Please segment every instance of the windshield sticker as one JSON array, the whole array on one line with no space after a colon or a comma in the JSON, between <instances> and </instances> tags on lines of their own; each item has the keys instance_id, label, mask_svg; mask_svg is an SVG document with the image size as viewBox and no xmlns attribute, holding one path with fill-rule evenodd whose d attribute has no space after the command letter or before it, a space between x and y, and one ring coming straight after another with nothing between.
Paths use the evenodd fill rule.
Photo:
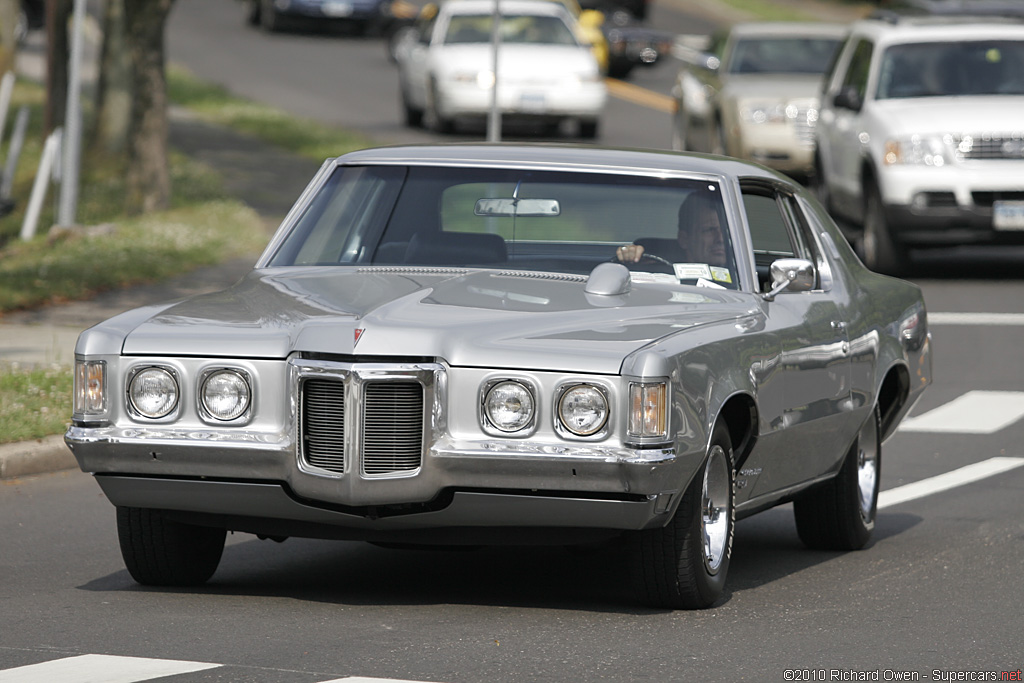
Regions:
<instances>
[{"instance_id":1,"label":"windshield sticker","mask_svg":"<svg viewBox=\"0 0 1024 683\"><path fill-rule=\"evenodd\" d=\"M632 271L630 275L631 282L644 283L652 283L656 282L665 283L678 284L678 278L668 273L661 273L637 271Z\"/></svg>"},{"instance_id":2,"label":"windshield sticker","mask_svg":"<svg viewBox=\"0 0 1024 683\"><path fill-rule=\"evenodd\" d=\"M708 279L712 278L710 266L706 264L694 263L676 263L672 265L676 275L679 280L690 280L703 278Z\"/></svg>"},{"instance_id":3,"label":"windshield sticker","mask_svg":"<svg viewBox=\"0 0 1024 683\"><path fill-rule=\"evenodd\" d=\"M702 278L697 280L696 285L698 287L703 287L721 289L725 289L724 286L706 279Z\"/></svg>"},{"instance_id":4,"label":"windshield sticker","mask_svg":"<svg viewBox=\"0 0 1024 683\"><path fill-rule=\"evenodd\" d=\"M733 282L729 268L710 266L710 272L713 280L720 282L732 283Z\"/></svg>"}]
</instances>

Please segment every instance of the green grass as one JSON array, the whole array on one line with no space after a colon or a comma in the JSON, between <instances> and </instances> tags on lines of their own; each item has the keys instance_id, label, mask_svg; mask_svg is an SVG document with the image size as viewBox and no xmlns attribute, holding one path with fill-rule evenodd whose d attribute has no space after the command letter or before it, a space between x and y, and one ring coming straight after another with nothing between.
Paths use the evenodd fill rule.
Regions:
<instances>
[{"instance_id":1,"label":"green grass","mask_svg":"<svg viewBox=\"0 0 1024 683\"><path fill-rule=\"evenodd\" d=\"M0 218L0 313L90 297L99 292L162 279L237 256L259 253L270 237L259 214L226 194L216 170L179 154L171 154L172 205L169 210L138 216L125 215L122 199L125 195L124 170L119 164L87 156L83 164L76 216L80 226L72 230L54 229L59 186L49 186L35 237L23 242L19 236L43 148L42 111L45 94L40 84L18 81L12 95L11 112L29 106L30 122L13 185L14 211ZM183 70L171 68L167 77L172 104L188 108L200 119L252 135L317 161L374 144L366 137L287 116L280 111L233 97L221 88L202 83ZM66 366L28 367L0 363L0 444L38 438L63 432L71 412L71 372Z\"/></svg>"},{"instance_id":2,"label":"green grass","mask_svg":"<svg viewBox=\"0 0 1024 683\"><path fill-rule=\"evenodd\" d=\"M29 369L12 366L0 368L0 442L17 442L62 433L68 424L72 408L72 376L67 368L59 366Z\"/></svg>"}]
</instances>

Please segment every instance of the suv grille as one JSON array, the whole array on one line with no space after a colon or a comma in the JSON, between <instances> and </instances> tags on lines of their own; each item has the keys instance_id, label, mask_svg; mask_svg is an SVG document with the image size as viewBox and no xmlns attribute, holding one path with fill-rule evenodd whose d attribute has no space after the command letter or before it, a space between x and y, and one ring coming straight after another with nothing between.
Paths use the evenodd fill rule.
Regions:
<instances>
[{"instance_id":1,"label":"suv grille","mask_svg":"<svg viewBox=\"0 0 1024 683\"><path fill-rule=\"evenodd\" d=\"M358 428L361 451L362 472L367 475L384 475L415 471L422 463L424 388L419 382L408 380L355 383L350 398L362 404ZM347 449L351 449L355 435L345 435L346 383L345 378L331 379L310 378L301 383L300 457L307 465L338 474L345 474Z\"/></svg>"},{"instance_id":2,"label":"suv grille","mask_svg":"<svg viewBox=\"0 0 1024 683\"><path fill-rule=\"evenodd\" d=\"M1024 133L992 134L964 134L954 137L958 158L965 160L980 160L1003 159L1020 160L1024 159Z\"/></svg>"}]
</instances>

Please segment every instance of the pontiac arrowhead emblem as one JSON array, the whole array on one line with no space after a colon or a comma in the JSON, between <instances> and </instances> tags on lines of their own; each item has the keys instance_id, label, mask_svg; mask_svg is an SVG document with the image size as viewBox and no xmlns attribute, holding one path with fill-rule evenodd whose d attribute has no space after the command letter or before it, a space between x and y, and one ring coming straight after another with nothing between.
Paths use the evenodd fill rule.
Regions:
<instances>
[{"instance_id":1,"label":"pontiac arrowhead emblem","mask_svg":"<svg viewBox=\"0 0 1024 683\"><path fill-rule=\"evenodd\" d=\"M356 328L354 330L354 340L353 347L358 343L361 337L365 330L366 329Z\"/></svg>"}]
</instances>

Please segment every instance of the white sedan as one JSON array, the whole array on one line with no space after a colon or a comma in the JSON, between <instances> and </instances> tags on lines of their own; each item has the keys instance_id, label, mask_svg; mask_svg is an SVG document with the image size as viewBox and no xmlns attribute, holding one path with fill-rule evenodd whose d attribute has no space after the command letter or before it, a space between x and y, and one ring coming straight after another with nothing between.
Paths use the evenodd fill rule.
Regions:
<instances>
[{"instance_id":1,"label":"white sedan","mask_svg":"<svg viewBox=\"0 0 1024 683\"><path fill-rule=\"evenodd\" d=\"M557 126L566 120L576 121L580 137L595 138L607 95L598 64L589 46L581 37L577 23L562 4L545 0L500 0L501 19L497 55L497 106L504 120L528 120ZM495 3L490 0L455 0L443 3L436 14L422 19L396 49L405 124L426 127L442 133L452 132L457 120L486 118L491 110L495 77L492 31Z\"/></svg>"}]
</instances>

